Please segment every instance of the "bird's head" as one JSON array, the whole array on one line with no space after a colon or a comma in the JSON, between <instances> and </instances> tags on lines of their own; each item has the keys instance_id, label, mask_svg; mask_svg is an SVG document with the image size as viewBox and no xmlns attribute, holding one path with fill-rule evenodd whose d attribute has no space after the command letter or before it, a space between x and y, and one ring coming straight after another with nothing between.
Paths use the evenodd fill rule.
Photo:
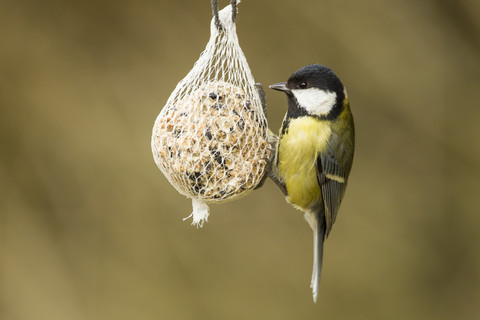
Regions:
<instances>
[{"instance_id":1,"label":"bird's head","mask_svg":"<svg viewBox=\"0 0 480 320\"><path fill-rule=\"evenodd\" d=\"M269 88L285 92L290 100L295 102L293 105L310 115L318 116L324 118L335 118L340 113L343 106L343 102L346 97L346 92L344 87L340 80L330 68L316 64L312 64L303 67L291 75L287 82L272 84Z\"/></svg>"}]
</instances>

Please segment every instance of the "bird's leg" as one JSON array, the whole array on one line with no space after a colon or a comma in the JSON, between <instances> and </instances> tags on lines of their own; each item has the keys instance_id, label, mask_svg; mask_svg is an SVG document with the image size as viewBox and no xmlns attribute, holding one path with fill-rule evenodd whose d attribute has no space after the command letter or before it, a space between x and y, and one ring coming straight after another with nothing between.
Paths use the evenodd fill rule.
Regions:
<instances>
[{"instance_id":1,"label":"bird's leg","mask_svg":"<svg viewBox=\"0 0 480 320\"><path fill-rule=\"evenodd\" d=\"M265 92L261 83L255 83L255 87L259 96L262 107L264 114L265 118L267 118L267 114L266 97Z\"/></svg>"},{"instance_id":2,"label":"bird's leg","mask_svg":"<svg viewBox=\"0 0 480 320\"><path fill-rule=\"evenodd\" d=\"M272 179L282 192L285 197L289 196L288 195L285 184L280 181L275 174L272 169L271 169L268 176Z\"/></svg>"},{"instance_id":3,"label":"bird's leg","mask_svg":"<svg viewBox=\"0 0 480 320\"><path fill-rule=\"evenodd\" d=\"M267 115L266 114L266 98L265 93L263 87L260 83L255 83L255 87L259 97L262 106L262 110L266 119ZM271 170L272 161L273 161L272 157L271 155L267 162L265 173L258 185L256 186L254 190L261 188L264 184ZM267 139L269 138L270 132L273 136L273 134L267 127L268 132L267 133ZM272 145L269 140L270 145L272 146ZM274 153L275 152L270 153L273 155ZM274 150L274 146L273 149L271 150Z\"/></svg>"},{"instance_id":4,"label":"bird's leg","mask_svg":"<svg viewBox=\"0 0 480 320\"><path fill-rule=\"evenodd\" d=\"M272 131L268 129L267 134L267 138L269 145L270 143L271 154L266 167L266 171L262 179L259 184L255 188L255 190L261 188L264 184L267 177L270 177L281 190L286 197L287 193L285 185L279 181L273 169L273 164L275 157L276 149L278 138ZM256 83L255 86L261 102L262 108L265 118L267 117L267 112L266 97L265 92L261 83Z\"/></svg>"},{"instance_id":5,"label":"bird's leg","mask_svg":"<svg viewBox=\"0 0 480 320\"><path fill-rule=\"evenodd\" d=\"M271 155L268 161L265 174L260 182L255 189L258 189L263 186L267 177L269 177L279 188L282 192L285 197L288 195L285 184L281 182L277 175L274 164L276 151L277 141L278 143L278 137L269 130L267 138L269 143L271 147Z\"/></svg>"}]
</instances>

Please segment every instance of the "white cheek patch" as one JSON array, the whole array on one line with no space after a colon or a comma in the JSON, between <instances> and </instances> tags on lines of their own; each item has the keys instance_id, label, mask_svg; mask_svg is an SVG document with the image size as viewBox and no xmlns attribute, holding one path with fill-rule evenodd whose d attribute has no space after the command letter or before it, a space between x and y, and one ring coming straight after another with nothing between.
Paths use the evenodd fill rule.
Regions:
<instances>
[{"instance_id":1,"label":"white cheek patch","mask_svg":"<svg viewBox=\"0 0 480 320\"><path fill-rule=\"evenodd\" d=\"M294 95L298 102L300 107L304 109L309 113L319 115L325 115L329 113L335 105L337 96L335 92L327 91L322 90L317 88L310 88L306 89L296 89L292 90L293 95Z\"/></svg>"}]
</instances>

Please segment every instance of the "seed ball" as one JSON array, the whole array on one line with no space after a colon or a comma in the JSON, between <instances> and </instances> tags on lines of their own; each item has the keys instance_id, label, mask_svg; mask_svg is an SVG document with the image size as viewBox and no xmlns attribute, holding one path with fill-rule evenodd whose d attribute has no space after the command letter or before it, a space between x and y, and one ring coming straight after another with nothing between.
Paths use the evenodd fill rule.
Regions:
<instances>
[{"instance_id":1,"label":"seed ball","mask_svg":"<svg viewBox=\"0 0 480 320\"><path fill-rule=\"evenodd\" d=\"M262 110L255 111L250 99L242 89L231 84L219 81L206 83L165 107L155 124L152 145L155 160L157 164L177 190L190 197L201 198L207 201L217 201L230 200L255 187L265 174L266 166L271 154L271 148L266 139L267 128Z\"/></svg>"}]
</instances>

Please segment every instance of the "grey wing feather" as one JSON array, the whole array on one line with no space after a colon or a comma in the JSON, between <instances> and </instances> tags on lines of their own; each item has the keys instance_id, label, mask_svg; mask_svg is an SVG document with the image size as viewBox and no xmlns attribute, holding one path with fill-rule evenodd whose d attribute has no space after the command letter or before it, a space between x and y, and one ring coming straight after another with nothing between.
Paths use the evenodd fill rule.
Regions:
<instances>
[{"instance_id":1,"label":"grey wing feather","mask_svg":"<svg viewBox=\"0 0 480 320\"><path fill-rule=\"evenodd\" d=\"M322 193L324 202L325 210L325 216L327 228L326 230L327 237L336 219L337 213L344 194L346 187L346 183L343 183L332 180L330 180L322 186Z\"/></svg>"},{"instance_id":2,"label":"grey wing feather","mask_svg":"<svg viewBox=\"0 0 480 320\"><path fill-rule=\"evenodd\" d=\"M336 219L337 213L344 195L346 187L348 175L351 167L344 168L337 159L335 155L335 145L331 143L335 141L330 141L332 146L327 153L319 155L317 159L317 179L322 190L323 204L325 209L326 231L326 235L328 235Z\"/></svg>"}]
</instances>

